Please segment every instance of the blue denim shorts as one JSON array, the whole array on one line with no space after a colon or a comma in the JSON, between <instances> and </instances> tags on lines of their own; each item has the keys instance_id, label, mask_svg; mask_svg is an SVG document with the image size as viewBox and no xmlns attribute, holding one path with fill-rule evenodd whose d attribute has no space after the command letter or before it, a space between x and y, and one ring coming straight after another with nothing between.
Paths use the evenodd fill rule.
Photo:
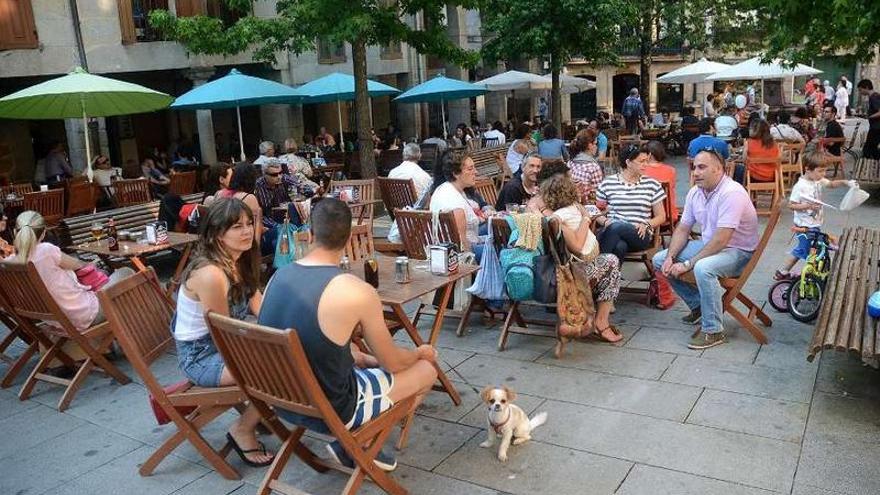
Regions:
<instances>
[{"instance_id":1,"label":"blue denim shorts","mask_svg":"<svg viewBox=\"0 0 880 495\"><path fill-rule=\"evenodd\" d=\"M193 341L176 341L177 353L179 366L187 378L197 386L206 387L219 387L222 373L225 366L223 359L209 334Z\"/></svg>"},{"instance_id":2,"label":"blue denim shorts","mask_svg":"<svg viewBox=\"0 0 880 495\"><path fill-rule=\"evenodd\" d=\"M805 233L806 234L799 234L795 236L795 240L797 243L791 252L791 255L800 260L806 260L810 254L811 242L811 236ZM810 228L809 232L818 232L821 230L817 228Z\"/></svg>"}]
</instances>

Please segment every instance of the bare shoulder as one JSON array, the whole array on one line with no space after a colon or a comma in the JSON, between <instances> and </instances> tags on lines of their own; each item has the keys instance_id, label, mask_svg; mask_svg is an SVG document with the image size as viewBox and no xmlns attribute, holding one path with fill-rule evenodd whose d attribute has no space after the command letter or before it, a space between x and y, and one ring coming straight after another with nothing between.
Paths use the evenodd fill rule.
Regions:
<instances>
[{"instance_id":1,"label":"bare shoulder","mask_svg":"<svg viewBox=\"0 0 880 495\"><path fill-rule=\"evenodd\" d=\"M186 286L190 291L199 292L200 288L211 287L225 287L227 280L226 276L221 268L213 264L207 264L192 271L189 276L186 282Z\"/></svg>"},{"instance_id":2,"label":"bare shoulder","mask_svg":"<svg viewBox=\"0 0 880 495\"><path fill-rule=\"evenodd\" d=\"M330 300L333 305L340 308L344 307L351 308L359 306L376 298L375 291L372 286L356 276L351 274L343 274L333 278L325 289L325 295L331 295Z\"/></svg>"}]
</instances>

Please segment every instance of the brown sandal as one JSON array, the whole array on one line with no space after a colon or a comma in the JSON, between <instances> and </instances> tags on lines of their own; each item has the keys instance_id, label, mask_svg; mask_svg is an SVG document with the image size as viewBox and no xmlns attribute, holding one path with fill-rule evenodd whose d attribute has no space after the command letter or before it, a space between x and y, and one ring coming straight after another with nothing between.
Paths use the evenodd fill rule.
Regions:
<instances>
[{"instance_id":1,"label":"brown sandal","mask_svg":"<svg viewBox=\"0 0 880 495\"><path fill-rule=\"evenodd\" d=\"M597 328L594 332L590 333L588 337L597 340L604 342L613 343L619 342L623 339L623 335L613 324L601 330ZM608 334L609 330L611 335Z\"/></svg>"}]
</instances>

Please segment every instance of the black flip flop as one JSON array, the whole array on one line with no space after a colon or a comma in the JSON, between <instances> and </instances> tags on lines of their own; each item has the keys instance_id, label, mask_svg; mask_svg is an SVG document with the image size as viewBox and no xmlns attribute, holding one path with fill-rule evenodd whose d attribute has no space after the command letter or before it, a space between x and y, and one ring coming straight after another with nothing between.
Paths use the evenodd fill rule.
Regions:
<instances>
[{"instance_id":1,"label":"black flip flop","mask_svg":"<svg viewBox=\"0 0 880 495\"><path fill-rule=\"evenodd\" d=\"M254 449L244 450L240 447L230 433L227 432L226 436L228 443L238 455L245 464L252 467L264 467L269 465L274 461L274 457L266 462L258 463L250 460L245 456L250 453L258 453L267 454L264 444L262 442L258 442L259 447Z\"/></svg>"}]
</instances>

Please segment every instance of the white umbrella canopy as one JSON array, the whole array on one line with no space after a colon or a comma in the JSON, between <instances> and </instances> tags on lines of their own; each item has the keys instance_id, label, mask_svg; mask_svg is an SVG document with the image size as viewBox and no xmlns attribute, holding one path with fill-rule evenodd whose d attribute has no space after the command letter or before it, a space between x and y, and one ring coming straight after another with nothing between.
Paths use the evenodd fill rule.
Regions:
<instances>
[{"instance_id":1,"label":"white umbrella canopy","mask_svg":"<svg viewBox=\"0 0 880 495\"><path fill-rule=\"evenodd\" d=\"M681 67L662 76L657 78L658 83L677 84L704 83L708 77L731 67L730 65L722 63L707 60L706 58L700 58L697 62Z\"/></svg>"},{"instance_id":2,"label":"white umbrella canopy","mask_svg":"<svg viewBox=\"0 0 880 495\"><path fill-rule=\"evenodd\" d=\"M573 94L595 89L596 89L596 83L587 79L569 75L567 74L560 74L559 78L560 84L560 92L563 94ZM548 74L543 76L552 86L552 74Z\"/></svg>"},{"instance_id":3,"label":"white umbrella canopy","mask_svg":"<svg viewBox=\"0 0 880 495\"><path fill-rule=\"evenodd\" d=\"M802 64L798 64L793 67L787 67L783 65L784 61L777 59L767 64L761 64L761 57L754 57L709 76L706 80L711 81L750 80L780 79L787 77L808 76L822 73L821 70Z\"/></svg>"},{"instance_id":4,"label":"white umbrella canopy","mask_svg":"<svg viewBox=\"0 0 880 495\"><path fill-rule=\"evenodd\" d=\"M515 91L538 90L543 91L551 89L551 81L540 75L513 70L511 70L476 82L477 85L483 85L490 91Z\"/></svg>"}]
</instances>

